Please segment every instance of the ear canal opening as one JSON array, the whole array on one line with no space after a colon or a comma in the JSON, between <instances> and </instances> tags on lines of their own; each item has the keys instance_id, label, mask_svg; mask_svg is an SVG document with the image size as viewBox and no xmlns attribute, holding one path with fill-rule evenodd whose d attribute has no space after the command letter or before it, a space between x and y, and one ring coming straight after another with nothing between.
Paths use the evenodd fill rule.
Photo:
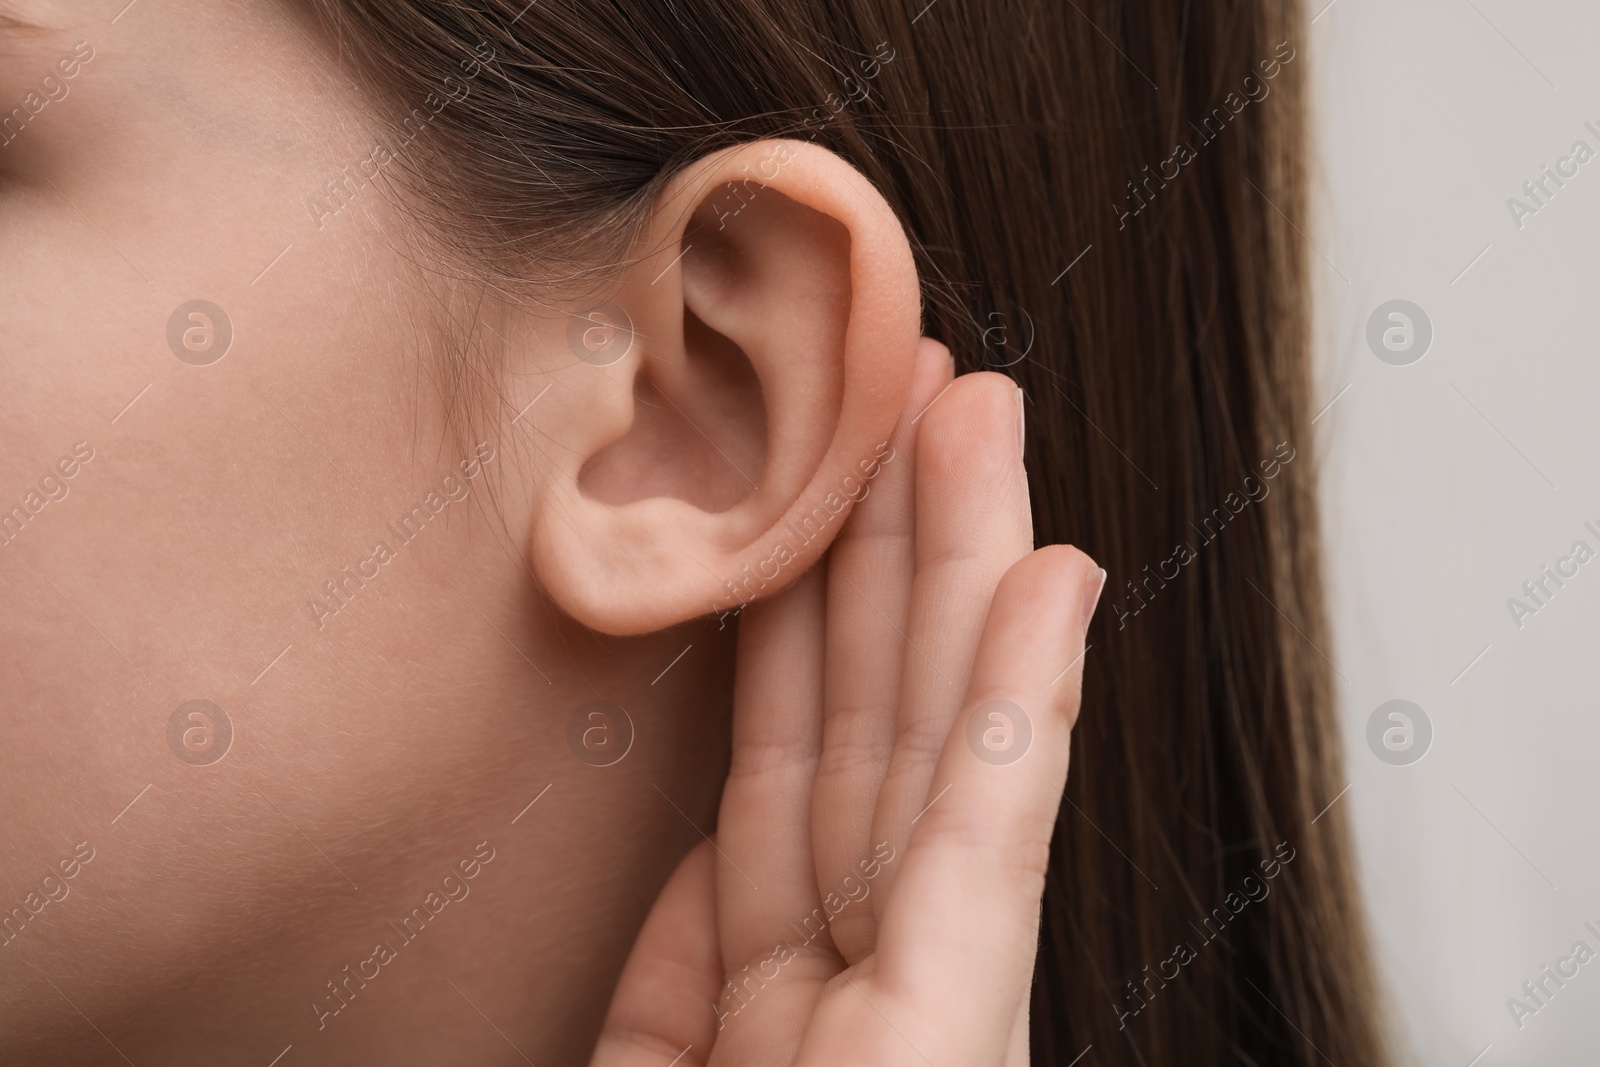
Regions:
<instances>
[{"instance_id":1,"label":"ear canal opening","mask_svg":"<svg viewBox=\"0 0 1600 1067\"><path fill-rule=\"evenodd\" d=\"M711 515L730 511L757 489L765 464L767 448L767 418L760 380L744 350L685 309L682 363L648 352L633 385L635 407L632 425L624 436L593 455L579 474L580 492L613 508L651 498L675 498Z\"/></svg>"}]
</instances>

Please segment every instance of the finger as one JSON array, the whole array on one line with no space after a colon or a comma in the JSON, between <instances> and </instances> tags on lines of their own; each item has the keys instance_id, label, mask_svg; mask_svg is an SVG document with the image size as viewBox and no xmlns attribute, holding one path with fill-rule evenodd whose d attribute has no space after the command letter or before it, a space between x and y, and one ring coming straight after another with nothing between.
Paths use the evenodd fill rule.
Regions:
<instances>
[{"instance_id":1,"label":"finger","mask_svg":"<svg viewBox=\"0 0 1600 1067\"><path fill-rule=\"evenodd\" d=\"M919 1021L955 1062L971 1062L1009 1044L1032 980L1040 907L1052 833L1068 767L1071 730L1079 711L1086 620L1105 578L1084 553L1064 545L1036 551L1008 571L996 593L977 656L963 714L941 754L936 780L950 783L948 791L920 819L900 864L900 878L881 922L875 987L894 1004L914 1005Z\"/></svg>"},{"instance_id":2,"label":"finger","mask_svg":"<svg viewBox=\"0 0 1600 1067\"><path fill-rule=\"evenodd\" d=\"M657 900L632 950L616 989L590 1067L658 1067L672 1060L680 1067L701 1067L709 1057L715 1033L714 1018L707 1006L714 1001L724 978L717 946L714 879L715 854L708 842L701 842L684 858Z\"/></svg>"},{"instance_id":3,"label":"finger","mask_svg":"<svg viewBox=\"0 0 1600 1067\"><path fill-rule=\"evenodd\" d=\"M1005 571L1032 548L1032 527L1020 447L1020 393L1010 380L995 374L971 374L960 377L922 419L916 459L916 574L903 646L905 668L894 752L877 805L872 838L901 848L927 799L936 762L960 708L994 589ZM897 877L897 865L889 864L873 893L878 916Z\"/></svg>"},{"instance_id":4,"label":"finger","mask_svg":"<svg viewBox=\"0 0 1600 1067\"><path fill-rule=\"evenodd\" d=\"M732 758L720 810L716 842L722 854L717 865L718 923L727 983L719 997L718 1060L751 1065L789 1062L820 987L841 967L822 921L809 941L797 935L819 906L811 845L810 808L821 742L825 562L772 598L749 606L741 618L735 678Z\"/></svg>"},{"instance_id":5,"label":"finger","mask_svg":"<svg viewBox=\"0 0 1600 1067\"><path fill-rule=\"evenodd\" d=\"M954 365L945 346L925 338L918 347L906 408L876 467L877 472L829 554L823 743L812 805L812 839L821 896L832 893L853 901L831 920L831 937L846 963L854 963L872 949L873 910L852 899L864 887L863 864L870 864L875 843L870 837L876 801L893 750L902 671L903 635L914 574L915 447L919 418L951 382Z\"/></svg>"}]
</instances>

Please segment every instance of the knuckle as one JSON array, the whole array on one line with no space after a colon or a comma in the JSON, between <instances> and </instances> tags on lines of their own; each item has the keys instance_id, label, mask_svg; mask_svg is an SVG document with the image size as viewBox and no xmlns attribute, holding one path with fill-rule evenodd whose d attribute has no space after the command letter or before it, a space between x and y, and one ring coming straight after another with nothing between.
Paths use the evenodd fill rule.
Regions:
<instances>
[{"instance_id":1,"label":"knuckle","mask_svg":"<svg viewBox=\"0 0 1600 1067\"><path fill-rule=\"evenodd\" d=\"M817 762L817 756L814 750L801 741L787 742L747 742L735 745L732 752L728 776L729 780L814 772Z\"/></svg>"},{"instance_id":2,"label":"knuckle","mask_svg":"<svg viewBox=\"0 0 1600 1067\"><path fill-rule=\"evenodd\" d=\"M867 771L875 771L888 763L893 751L893 744L888 740L853 740L831 742L825 746L818 764L818 778L850 778Z\"/></svg>"}]
</instances>

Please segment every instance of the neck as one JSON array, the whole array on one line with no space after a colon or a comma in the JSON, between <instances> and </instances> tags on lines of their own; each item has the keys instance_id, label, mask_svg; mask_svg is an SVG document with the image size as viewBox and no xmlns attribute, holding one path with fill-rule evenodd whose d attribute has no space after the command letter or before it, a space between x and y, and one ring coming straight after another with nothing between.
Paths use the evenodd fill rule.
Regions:
<instances>
[{"instance_id":1,"label":"neck","mask_svg":"<svg viewBox=\"0 0 1600 1067\"><path fill-rule=\"evenodd\" d=\"M81 907L74 936L152 940L144 950L162 961L168 984L80 1006L137 1062L200 1064L235 1059L244 1047L264 1065L290 1044L295 1063L478 1064L583 1063L637 930L679 858L713 826L727 754L733 627L701 622L651 637L607 640L531 606L502 628L516 646L478 635L428 656L393 656L383 690L428 695L379 716L317 703L301 691L311 726L279 726L262 753L234 752L209 794L191 793L194 840L168 843L165 864L151 862L152 841L109 838L87 874L115 870L117 881L142 864L150 878L169 880L169 915L138 927ZM622 759L580 758L570 739L577 708L601 698L625 707L635 736ZM207 877L183 868L208 861L228 869L223 885L255 887L259 905L247 910L193 889ZM333 748L372 747L359 782L338 772L353 761ZM470 647L480 653L469 669L450 670L451 654ZM516 649L526 649L552 679L545 683ZM691 642L691 652L660 673Z\"/></svg>"}]
</instances>

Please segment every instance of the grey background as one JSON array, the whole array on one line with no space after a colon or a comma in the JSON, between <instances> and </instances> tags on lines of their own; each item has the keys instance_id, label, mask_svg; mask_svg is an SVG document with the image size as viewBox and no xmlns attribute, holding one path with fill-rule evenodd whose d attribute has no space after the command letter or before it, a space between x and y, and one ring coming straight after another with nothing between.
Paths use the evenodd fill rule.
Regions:
<instances>
[{"instance_id":1,"label":"grey background","mask_svg":"<svg viewBox=\"0 0 1600 1067\"><path fill-rule=\"evenodd\" d=\"M1316 89L1317 216L1297 222L1312 242L1320 350L1314 411L1350 387L1313 427L1321 459L1335 641L1332 649L1351 787L1340 802L1356 825L1363 883L1386 983L1385 1000L1420 1064L1588 1064L1600 1061L1600 958L1588 964L1519 1030L1505 1002L1581 938L1600 951L1584 920L1600 925L1600 809L1599 560L1592 562L1519 630L1505 602L1581 537L1600 550L1584 520L1600 525L1600 448L1596 433L1600 157L1590 163L1518 230L1505 202L1581 137L1600 152L1584 121L1600 126L1600 9L1577 0L1334 0L1311 0L1306 55ZM1430 353L1411 367L1386 366L1366 349L1364 326L1373 307L1400 297L1426 309L1436 330ZM1373 708L1395 697L1417 702L1433 721L1432 751L1412 766L1387 766L1368 750L1364 730Z\"/></svg>"}]
</instances>

